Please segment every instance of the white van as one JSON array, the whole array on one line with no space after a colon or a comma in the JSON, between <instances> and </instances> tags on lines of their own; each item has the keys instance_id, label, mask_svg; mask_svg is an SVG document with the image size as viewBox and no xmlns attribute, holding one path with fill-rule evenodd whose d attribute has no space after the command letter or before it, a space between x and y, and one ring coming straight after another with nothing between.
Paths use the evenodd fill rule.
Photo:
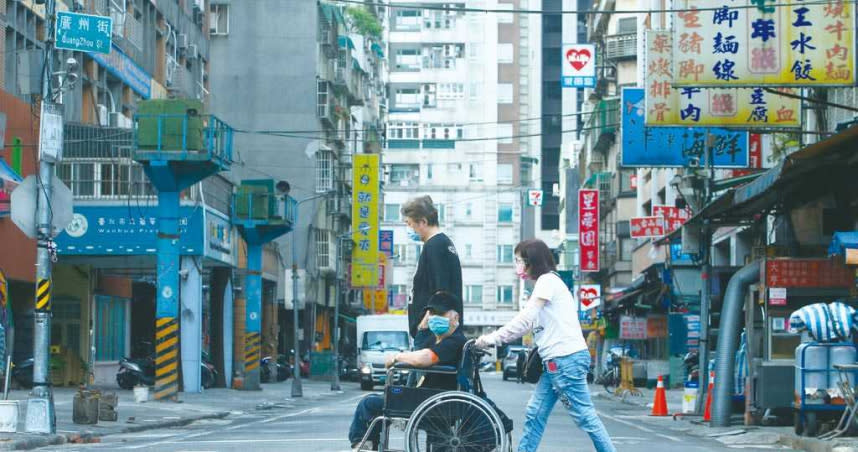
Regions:
<instances>
[{"instance_id":1,"label":"white van","mask_svg":"<svg viewBox=\"0 0 858 452\"><path fill-rule=\"evenodd\" d=\"M385 364L388 358L396 353L411 350L412 342L409 333L408 316L402 315L383 314L385 315L374 315L358 316L356 326L358 353L358 368L360 372L361 389L372 390L375 384L384 384L386 376Z\"/></svg>"}]
</instances>

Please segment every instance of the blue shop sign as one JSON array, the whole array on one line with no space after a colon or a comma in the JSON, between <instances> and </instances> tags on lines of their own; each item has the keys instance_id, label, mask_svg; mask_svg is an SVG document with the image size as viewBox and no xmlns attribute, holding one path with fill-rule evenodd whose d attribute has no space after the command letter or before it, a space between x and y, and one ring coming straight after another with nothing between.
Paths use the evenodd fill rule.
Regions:
<instances>
[{"instance_id":1,"label":"blue shop sign","mask_svg":"<svg viewBox=\"0 0 858 452\"><path fill-rule=\"evenodd\" d=\"M120 205L118 206L76 206L72 221L56 239L59 255L156 255L158 220L155 206ZM181 255L203 255L203 216L201 207L183 206L180 210L179 222Z\"/></svg>"},{"instance_id":2,"label":"blue shop sign","mask_svg":"<svg viewBox=\"0 0 858 452\"><path fill-rule=\"evenodd\" d=\"M221 214L210 209L206 209L206 240L207 244L205 252L206 256L224 263L233 264L233 256L232 252L233 246L233 228L228 218Z\"/></svg>"},{"instance_id":3,"label":"blue shop sign","mask_svg":"<svg viewBox=\"0 0 858 452\"><path fill-rule=\"evenodd\" d=\"M90 53L91 57L104 67L112 74L120 79L129 86L144 99L149 99L151 96L151 83L152 77L114 44L109 54Z\"/></svg>"},{"instance_id":4,"label":"blue shop sign","mask_svg":"<svg viewBox=\"0 0 858 452\"><path fill-rule=\"evenodd\" d=\"M645 127L645 91L641 88L624 88L622 92L622 119L621 123L622 147L622 167L687 167L694 159L701 167L705 161L706 142L709 142L715 168L747 168L749 159L748 132L717 128L687 127Z\"/></svg>"}]
</instances>

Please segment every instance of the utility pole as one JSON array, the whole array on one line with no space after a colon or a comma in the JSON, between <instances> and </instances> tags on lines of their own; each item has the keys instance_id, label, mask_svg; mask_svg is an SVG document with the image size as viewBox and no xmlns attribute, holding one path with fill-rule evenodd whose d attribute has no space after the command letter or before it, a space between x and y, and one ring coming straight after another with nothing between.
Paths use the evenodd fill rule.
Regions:
<instances>
[{"instance_id":1,"label":"utility pole","mask_svg":"<svg viewBox=\"0 0 858 452\"><path fill-rule=\"evenodd\" d=\"M330 391L341 391L339 379L339 307L341 302L343 287L342 262L343 254L342 249L348 236L342 235L338 237L336 256L336 269L335 274L336 281L335 288L336 286L333 331L333 373Z\"/></svg>"},{"instance_id":2,"label":"utility pole","mask_svg":"<svg viewBox=\"0 0 858 452\"><path fill-rule=\"evenodd\" d=\"M53 398L50 383L49 360L51 324L52 270L51 250L52 240L52 212L50 201L53 191L54 166L55 160L41 147L44 137L40 136L40 154L36 220L37 228L37 255L34 324L34 347L33 390L28 401L26 427L27 432L33 432L54 434L56 430L56 423ZM46 0L44 58L41 95L42 111L41 122L46 120L45 112L54 112L53 106L51 80L53 71L55 0ZM41 124L40 135L44 133L45 125ZM55 157L61 158L61 150Z\"/></svg>"},{"instance_id":3,"label":"utility pole","mask_svg":"<svg viewBox=\"0 0 858 452\"><path fill-rule=\"evenodd\" d=\"M702 280L700 307L700 319L699 370L699 393L704 394L708 391L709 377L709 325L711 294L711 259L710 255L711 243L711 233L710 222L708 218L704 218L701 230L701 282ZM712 185L714 177L714 162L713 162L711 137L707 128L704 153L704 171L705 169L703 199L700 205L701 211L710 202L712 195ZM703 413L705 397L698 397L695 410L698 414Z\"/></svg>"}]
</instances>

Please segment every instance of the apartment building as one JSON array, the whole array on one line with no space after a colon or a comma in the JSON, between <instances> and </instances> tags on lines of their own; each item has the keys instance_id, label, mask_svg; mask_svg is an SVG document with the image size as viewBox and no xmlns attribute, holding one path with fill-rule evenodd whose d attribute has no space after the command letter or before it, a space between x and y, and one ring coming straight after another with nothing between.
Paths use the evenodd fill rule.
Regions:
<instances>
[{"instance_id":1,"label":"apartment building","mask_svg":"<svg viewBox=\"0 0 858 452\"><path fill-rule=\"evenodd\" d=\"M520 136L538 134L539 122L524 120L539 116L539 86L534 75L538 73L539 19L511 13L475 14L456 11L467 3L427 2L416 5L412 2L393 2L388 21L390 65L388 130L383 160L385 170L383 228L394 230L395 256L391 302L392 309L405 309L421 245L407 239L400 212L401 205L414 196L429 194L439 208L441 226L456 245L463 268L465 319L469 335L502 325L516 310L520 286L513 270L513 248L521 238L523 229L530 235L535 214L532 208L522 207L525 189L534 183L532 156L539 148L539 140ZM488 9L514 9L521 3L490 1L478 3Z\"/></svg>"}]
</instances>

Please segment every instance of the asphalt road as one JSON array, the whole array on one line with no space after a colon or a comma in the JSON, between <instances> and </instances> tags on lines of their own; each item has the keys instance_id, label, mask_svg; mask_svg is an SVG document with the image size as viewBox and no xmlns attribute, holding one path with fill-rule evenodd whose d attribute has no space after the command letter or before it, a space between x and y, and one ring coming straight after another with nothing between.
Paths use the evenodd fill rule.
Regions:
<instances>
[{"instance_id":1,"label":"asphalt road","mask_svg":"<svg viewBox=\"0 0 858 452\"><path fill-rule=\"evenodd\" d=\"M157 430L104 437L100 444L66 445L52 450L123 450L184 452L239 451L337 452L350 450L346 436L355 405L366 393L360 391L355 383L344 383L344 391L318 400L273 401L276 405L251 412L237 412L225 419L199 422L182 428ZM597 408L619 451L651 452L655 444L661 452L690 452L701 451L786 449L776 445L748 444L729 446L710 438L702 437L671 429L669 423L677 423L669 418L650 418L642 408L628 405L609 399L595 398ZM593 451L589 438L575 426L559 402L549 421L540 451L550 452ZM530 395L531 385L501 381L499 375L489 374L483 377L488 394L515 422L514 444L517 445L523 419L524 407ZM394 431L392 436L401 440L403 433Z\"/></svg>"}]
</instances>

